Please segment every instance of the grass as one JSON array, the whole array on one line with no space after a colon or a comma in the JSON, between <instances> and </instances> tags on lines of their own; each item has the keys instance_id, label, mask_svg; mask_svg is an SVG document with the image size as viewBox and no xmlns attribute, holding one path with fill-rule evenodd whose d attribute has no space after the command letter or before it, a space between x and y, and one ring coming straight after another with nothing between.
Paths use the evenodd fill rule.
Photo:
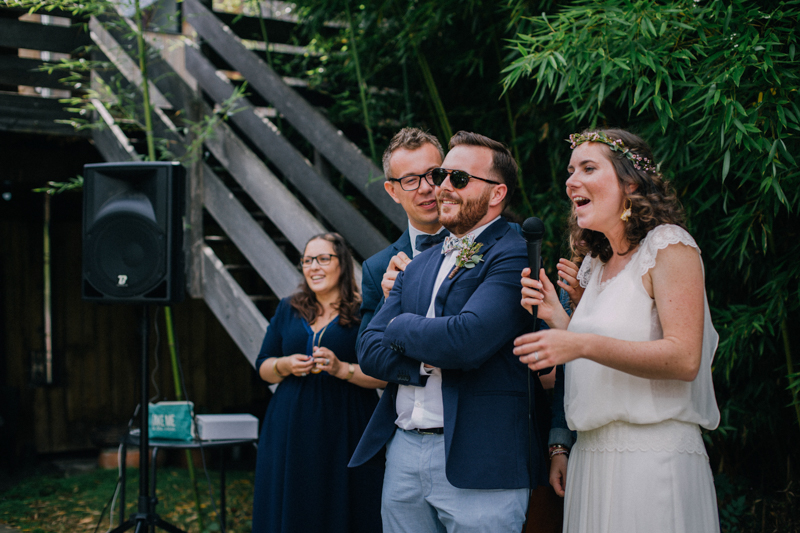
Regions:
<instances>
[{"instance_id":1,"label":"grass","mask_svg":"<svg viewBox=\"0 0 800 533\"><path fill-rule=\"evenodd\" d=\"M26 478L0 495L0 521L23 531L35 533L70 533L95 530L101 517L101 513L113 494L117 481L117 470L93 470L64 477L64 473L37 474ZM166 467L158 470L158 503L156 509L161 518L188 532L201 533L189 477L186 469ZM233 533L251 532L251 514L253 487L253 471L226 471L227 531ZM208 484L200 469L198 480L205 532L220 531L218 519L210 502ZM128 469L126 487L126 517L137 511L138 485L138 469ZM218 511L219 507L219 472L209 472ZM105 532L110 528L108 510L107 509L97 531ZM113 527L118 526L119 502L113 517Z\"/></svg>"}]
</instances>

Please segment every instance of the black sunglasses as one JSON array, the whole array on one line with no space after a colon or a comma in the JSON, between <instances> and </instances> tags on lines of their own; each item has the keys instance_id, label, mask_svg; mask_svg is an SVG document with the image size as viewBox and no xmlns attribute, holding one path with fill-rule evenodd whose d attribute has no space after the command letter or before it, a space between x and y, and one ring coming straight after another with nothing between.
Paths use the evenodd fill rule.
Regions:
<instances>
[{"instance_id":1,"label":"black sunglasses","mask_svg":"<svg viewBox=\"0 0 800 533\"><path fill-rule=\"evenodd\" d=\"M474 176L473 176L464 171L458 170L453 170L442 168L433 168L430 172L435 186L440 186L449 175L452 186L456 189L461 189L467 186L471 178L494 184L502 184L499 182Z\"/></svg>"}]
</instances>

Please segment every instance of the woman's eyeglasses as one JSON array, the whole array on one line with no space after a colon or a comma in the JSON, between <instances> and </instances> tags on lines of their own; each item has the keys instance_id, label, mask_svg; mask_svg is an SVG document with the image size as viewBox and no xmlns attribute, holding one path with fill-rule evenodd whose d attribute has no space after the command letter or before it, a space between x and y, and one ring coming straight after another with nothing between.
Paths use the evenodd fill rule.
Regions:
<instances>
[{"instance_id":1,"label":"woman's eyeglasses","mask_svg":"<svg viewBox=\"0 0 800 533\"><path fill-rule=\"evenodd\" d=\"M310 268L315 260L317 261L318 265L322 266L326 266L330 264L333 257L337 257L337 254L321 254L316 256L303 256L301 260L301 266L304 268Z\"/></svg>"},{"instance_id":2,"label":"woman's eyeglasses","mask_svg":"<svg viewBox=\"0 0 800 533\"><path fill-rule=\"evenodd\" d=\"M475 179L493 184L501 184L500 182L482 178L468 174L467 172L459 170L453 170L442 168L435 168L428 172L431 176L435 186L441 186L441 185L449 175L452 186L456 189L463 189L469 183L470 179Z\"/></svg>"}]
</instances>

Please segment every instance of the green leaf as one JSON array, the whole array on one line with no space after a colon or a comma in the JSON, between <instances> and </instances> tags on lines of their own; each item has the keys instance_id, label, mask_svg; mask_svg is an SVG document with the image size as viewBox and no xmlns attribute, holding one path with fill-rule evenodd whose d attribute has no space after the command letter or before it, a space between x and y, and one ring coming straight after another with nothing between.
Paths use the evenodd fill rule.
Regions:
<instances>
[{"instance_id":1,"label":"green leaf","mask_svg":"<svg viewBox=\"0 0 800 533\"><path fill-rule=\"evenodd\" d=\"M679 21L674 20L670 23L674 26L687 30L694 31L695 29L694 27Z\"/></svg>"},{"instance_id":2,"label":"green leaf","mask_svg":"<svg viewBox=\"0 0 800 533\"><path fill-rule=\"evenodd\" d=\"M768 161L772 161L774 159L776 152L778 148L778 142L780 141L777 139L773 142L767 158Z\"/></svg>"},{"instance_id":3,"label":"green leaf","mask_svg":"<svg viewBox=\"0 0 800 533\"><path fill-rule=\"evenodd\" d=\"M729 148L725 153L723 158L722 177L722 181L724 182L729 172L730 168L730 160L731 154Z\"/></svg>"},{"instance_id":4,"label":"green leaf","mask_svg":"<svg viewBox=\"0 0 800 533\"><path fill-rule=\"evenodd\" d=\"M648 29L653 36L653 37L657 37L659 35L658 34L654 26L648 17L644 17L643 19Z\"/></svg>"},{"instance_id":5,"label":"green leaf","mask_svg":"<svg viewBox=\"0 0 800 533\"><path fill-rule=\"evenodd\" d=\"M668 99L671 103L673 99L673 84L671 79L667 73L664 78L667 86Z\"/></svg>"},{"instance_id":6,"label":"green leaf","mask_svg":"<svg viewBox=\"0 0 800 533\"><path fill-rule=\"evenodd\" d=\"M605 78L602 78L598 92L598 105L602 105L605 94L606 86Z\"/></svg>"},{"instance_id":7,"label":"green leaf","mask_svg":"<svg viewBox=\"0 0 800 533\"><path fill-rule=\"evenodd\" d=\"M788 201L782 189L778 180L774 179L772 182L772 187L781 204L787 205Z\"/></svg>"},{"instance_id":8,"label":"green leaf","mask_svg":"<svg viewBox=\"0 0 800 533\"><path fill-rule=\"evenodd\" d=\"M781 139L779 140L780 144L779 147L782 154L792 166L798 166L794 158L787 149L784 141Z\"/></svg>"},{"instance_id":9,"label":"green leaf","mask_svg":"<svg viewBox=\"0 0 800 533\"><path fill-rule=\"evenodd\" d=\"M723 33L727 34L728 32L731 19L733 10L733 4L731 3L728 7L726 17L724 22Z\"/></svg>"},{"instance_id":10,"label":"green leaf","mask_svg":"<svg viewBox=\"0 0 800 533\"><path fill-rule=\"evenodd\" d=\"M633 102L635 106L640 96L642 90L644 86L647 82L646 78L643 78L643 77L638 80L633 98Z\"/></svg>"},{"instance_id":11,"label":"green leaf","mask_svg":"<svg viewBox=\"0 0 800 533\"><path fill-rule=\"evenodd\" d=\"M662 111L662 106L661 102L662 100L660 96L656 95L653 98L653 102L655 107L658 111Z\"/></svg>"},{"instance_id":12,"label":"green leaf","mask_svg":"<svg viewBox=\"0 0 800 533\"><path fill-rule=\"evenodd\" d=\"M788 127L787 121L786 120L786 116L783 107L779 105L780 106L776 106L776 111L780 122L784 127Z\"/></svg>"},{"instance_id":13,"label":"green leaf","mask_svg":"<svg viewBox=\"0 0 800 533\"><path fill-rule=\"evenodd\" d=\"M627 71L628 71L632 70L630 68L625 62L618 58L614 58L613 60L612 58L613 63L617 65L619 67Z\"/></svg>"}]
</instances>

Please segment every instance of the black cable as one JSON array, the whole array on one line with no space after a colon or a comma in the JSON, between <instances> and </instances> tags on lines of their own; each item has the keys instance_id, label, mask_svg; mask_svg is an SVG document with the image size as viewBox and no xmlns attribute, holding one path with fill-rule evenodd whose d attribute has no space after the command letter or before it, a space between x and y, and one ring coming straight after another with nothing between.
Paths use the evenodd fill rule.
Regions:
<instances>
[{"instance_id":1,"label":"black cable","mask_svg":"<svg viewBox=\"0 0 800 533\"><path fill-rule=\"evenodd\" d=\"M213 487L210 478L206 464L204 449L201 443L199 450L200 449L203 466L204 473L206 478L212 510L216 515L220 523L221 528L225 530L224 526L221 522L222 518L216 507L215 498L213 491ZM220 453L224 453L224 449L220 449Z\"/></svg>"},{"instance_id":2,"label":"black cable","mask_svg":"<svg viewBox=\"0 0 800 533\"><path fill-rule=\"evenodd\" d=\"M156 381L155 377L159 369L159 355L160 333L158 326L158 315L161 308L156 306L153 323L155 335L154 360L154 367L151 372L150 379L151 383L155 390L155 395L150 398L149 401L157 400L160 396L160 390Z\"/></svg>"},{"instance_id":3,"label":"black cable","mask_svg":"<svg viewBox=\"0 0 800 533\"><path fill-rule=\"evenodd\" d=\"M121 477L118 476L117 482L111 497L107 502L102 510L96 526L93 533L97 533L98 530L103 520L106 511L109 507L116 496L121 482Z\"/></svg>"}]
</instances>

